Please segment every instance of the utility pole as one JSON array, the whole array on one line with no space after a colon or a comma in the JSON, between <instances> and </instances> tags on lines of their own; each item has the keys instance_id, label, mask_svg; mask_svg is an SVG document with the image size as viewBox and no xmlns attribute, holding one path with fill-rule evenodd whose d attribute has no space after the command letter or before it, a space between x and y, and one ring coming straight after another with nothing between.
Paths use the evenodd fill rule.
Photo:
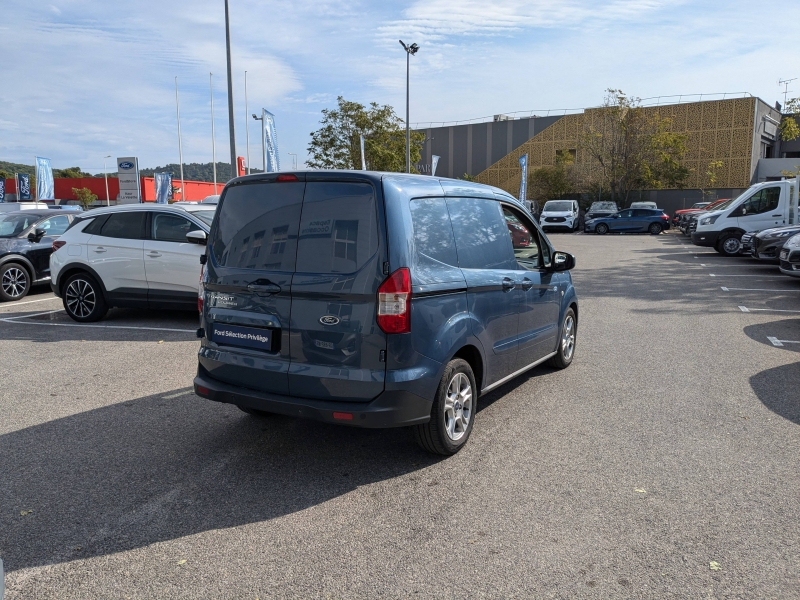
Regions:
<instances>
[{"instance_id":1,"label":"utility pole","mask_svg":"<svg viewBox=\"0 0 800 600\"><path fill-rule=\"evenodd\" d=\"M176 99L177 120L178 128L179 154L180 173L181 181L181 200L186 201L185 186L183 165L180 120L179 98L178 91L178 79L176 75L175 79Z\"/></svg>"},{"instance_id":2,"label":"utility pole","mask_svg":"<svg viewBox=\"0 0 800 600\"><path fill-rule=\"evenodd\" d=\"M228 0L225 0L226 47L227 53L228 100L229 124L231 163L231 178L237 177L237 162L235 138L233 88L231 55L230 30Z\"/></svg>"},{"instance_id":3,"label":"utility pole","mask_svg":"<svg viewBox=\"0 0 800 600\"><path fill-rule=\"evenodd\" d=\"M216 163L215 140L214 117L213 90L213 74L210 72L210 88L211 110L211 121L212 143L212 162L213 172L214 194L217 194L217 178Z\"/></svg>"},{"instance_id":4,"label":"utility pole","mask_svg":"<svg viewBox=\"0 0 800 600\"><path fill-rule=\"evenodd\" d=\"M410 173L410 132L409 115L410 111L409 106L410 68L410 56L416 54L420 47L415 43L407 46L402 40L398 40L406 52L407 54L407 78L406 101L406 173Z\"/></svg>"}]
</instances>

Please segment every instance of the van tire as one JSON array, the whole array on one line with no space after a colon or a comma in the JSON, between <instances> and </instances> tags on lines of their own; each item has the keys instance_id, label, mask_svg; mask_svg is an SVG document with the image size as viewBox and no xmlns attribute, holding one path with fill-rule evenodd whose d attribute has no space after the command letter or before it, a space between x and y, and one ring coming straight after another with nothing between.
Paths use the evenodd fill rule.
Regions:
<instances>
[{"instance_id":1,"label":"van tire","mask_svg":"<svg viewBox=\"0 0 800 600\"><path fill-rule=\"evenodd\" d=\"M574 358L575 349L577 337L577 321L573 308L568 308L563 318L559 332L558 345L555 356L549 360L547 364L552 367L559 369L567 368L571 363Z\"/></svg>"},{"instance_id":2,"label":"van tire","mask_svg":"<svg viewBox=\"0 0 800 600\"><path fill-rule=\"evenodd\" d=\"M425 450L431 453L446 456L454 455L465 445L473 428L477 407L478 390L475 377L469 363L462 359L453 359L446 366L431 409L431 418L429 422L414 426L414 433L417 443ZM469 411L450 408L451 404L447 398L454 398L459 405L464 399L467 380L469 387ZM467 425L463 428L463 417L467 412ZM448 433L448 423L453 431L452 435Z\"/></svg>"},{"instance_id":3,"label":"van tire","mask_svg":"<svg viewBox=\"0 0 800 600\"><path fill-rule=\"evenodd\" d=\"M716 245L716 249L721 255L732 257L738 255L741 250L741 240L742 234L735 232L722 235Z\"/></svg>"}]
</instances>

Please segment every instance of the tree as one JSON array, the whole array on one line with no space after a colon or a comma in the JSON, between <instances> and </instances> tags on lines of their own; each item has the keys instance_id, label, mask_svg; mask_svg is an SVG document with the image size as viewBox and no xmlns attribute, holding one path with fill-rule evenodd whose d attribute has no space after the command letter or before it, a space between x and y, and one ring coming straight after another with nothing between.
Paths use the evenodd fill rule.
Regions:
<instances>
[{"instance_id":1,"label":"tree","mask_svg":"<svg viewBox=\"0 0 800 600\"><path fill-rule=\"evenodd\" d=\"M717 187L718 175L718 170L722 168L724 164L722 160L716 160L714 161L710 161L701 181L700 189L704 200L712 194L710 190Z\"/></svg>"},{"instance_id":2,"label":"tree","mask_svg":"<svg viewBox=\"0 0 800 600\"><path fill-rule=\"evenodd\" d=\"M586 130L580 135L579 144L591 158L589 181L587 187L593 184L610 190L612 201L626 203L631 192L637 189L682 188L690 172L681 162L687 151L685 135L672 133L670 129L670 120L648 112L640 106L640 99L626 96L621 90L609 89L603 104L592 121L587 121Z\"/></svg>"},{"instance_id":3,"label":"tree","mask_svg":"<svg viewBox=\"0 0 800 600\"><path fill-rule=\"evenodd\" d=\"M7 179L11 178L11 175L9 173L4 170L0 169L0 179Z\"/></svg>"},{"instance_id":4,"label":"tree","mask_svg":"<svg viewBox=\"0 0 800 600\"><path fill-rule=\"evenodd\" d=\"M368 108L361 104L349 101L340 96L337 100L339 106L334 109L324 109L320 128L311 134L311 141L308 147L309 158L308 167L319 169L361 169L360 135L364 135L366 164L369 170L405 172L405 124L395 113L393 108L387 105L381 106L373 102ZM420 160L424 134L420 132L411 132L411 172L417 172L413 165Z\"/></svg>"},{"instance_id":5,"label":"tree","mask_svg":"<svg viewBox=\"0 0 800 600\"><path fill-rule=\"evenodd\" d=\"M465 172L459 179L467 181L473 182L477 180L476 176L469 175L469 174Z\"/></svg>"},{"instance_id":6,"label":"tree","mask_svg":"<svg viewBox=\"0 0 800 600\"><path fill-rule=\"evenodd\" d=\"M800 111L800 98L794 98L787 101L783 110L784 114L782 116L779 128L782 141L791 141L800 137L800 127L797 122L796 116Z\"/></svg>"},{"instance_id":7,"label":"tree","mask_svg":"<svg viewBox=\"0 0 800 600\"><path fill-rule=\"evenodd\" d=\"M96 194L92 193L90 189L86 188L72 188L73 193L76 197L80 203L84 210L89 210L88 209L93 203L98 198Z\"/></svg>"},{"instance_id":8,"label":"tree","mask_svg":"<svg viewBox=\"0 0 800 600\"><path fill-rule=\"evenodd\" d=\"M90 173L83 172L80 167L71 167L64 169L53 169L53 178L76 178L93 177Z\"/></svg>"},{"instance_id":9,"label":"tree","mask_svg":"<svg viewBox=\"0 0 800 600\"><path fill-rule=\"evenodd\" d=\"M576 191L576 184L572 169L574 159L571 153L567 151L559 151L556 156L555 165L539 167L531 172L528 179L528 189L533 199L539 201L546 201L552 199L560 199Z\"/></svg>"}]
</instances>

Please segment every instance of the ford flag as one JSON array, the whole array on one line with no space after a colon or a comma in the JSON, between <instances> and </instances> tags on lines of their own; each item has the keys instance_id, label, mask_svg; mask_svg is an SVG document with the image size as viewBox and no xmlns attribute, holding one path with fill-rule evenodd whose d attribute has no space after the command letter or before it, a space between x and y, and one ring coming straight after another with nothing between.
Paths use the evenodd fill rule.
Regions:
<instances>
[{"instance_id":1,"label":"ford flag","mask_svg":"<svg viewBox=\"0 0 800 600\"><path fill-rule=\"evenodd\" d=\"M16 174L17 192L17 200L20 201L31 200L30 175L23 173Z\"/></svg>"},{"instance_id":2,"label":"ford flag","mask_svg":"<svg viewBox=\"0 0 800 600\"><path fill-rule=\"evenodd\" d=\"M519 198L520 201L524 206L527 198L527 176L528 154L525 154L519 158L519 162L522 170L521 176L521 180Z\"/></svg>"},{"instance_id":3,"label":"ford flag","mask_svg":"<svg viewBox=\"0 0 800 600\"><path fill-rule=\"evenodd\" d=\"M37 200L54 200L54 183L53 174L49 158L36 157Z\"/></svg>"},{"instance_id":4,"label":"ford flag","mask_svg":"<svg viewBox=\"0 0 800 600\"><path fill-rule=\"evenodd\" d=\"M4 178L0 178L0 203L6 202L5 201L5 180Z\"/></svg>"},{"instance_id":5,"label":"ford flag","mask_svg":"<svg viewBox=\"0 0 800 600\"><path fill-rule=\"evenodd\" d=\"M168 204L169 198L171 194L172 182L172 175L169 173L160 172L162 173L154 173L155 187L155 202L159 204Z\"/></svg>"},{"instance_id":6,"label":"ford flag","mask_svg":"<svg viewBox=\"0 0 800 600\"><path fill-rule=\"evenodd\" d=\"M266 172L275 172L280 170L280 163L274 115L268 111L264 110L263 114L264 122L265 142L267 163L266 168Z\"/></svg>"}]
</instances>

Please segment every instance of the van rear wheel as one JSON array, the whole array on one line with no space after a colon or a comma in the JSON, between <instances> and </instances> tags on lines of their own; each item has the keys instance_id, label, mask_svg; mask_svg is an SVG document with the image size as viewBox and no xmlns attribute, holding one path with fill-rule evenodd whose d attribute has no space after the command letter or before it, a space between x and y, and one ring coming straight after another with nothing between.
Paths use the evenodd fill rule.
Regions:
<instances>
[{"instance_id":1,"label":"van rear wheel","mask_svg":"<svg viewBox=\"0 0 800 600\"><path fill-rule=\"evenodd\" d=\"M425 450L432 453L447 456L455 454L466 444L473 427L477 404L478 390L474 374L469 364L461 359L453 359L446 366L433 403L430 422L414 426L414 432L417 443Z\"/></svg>"}]
</instances>

